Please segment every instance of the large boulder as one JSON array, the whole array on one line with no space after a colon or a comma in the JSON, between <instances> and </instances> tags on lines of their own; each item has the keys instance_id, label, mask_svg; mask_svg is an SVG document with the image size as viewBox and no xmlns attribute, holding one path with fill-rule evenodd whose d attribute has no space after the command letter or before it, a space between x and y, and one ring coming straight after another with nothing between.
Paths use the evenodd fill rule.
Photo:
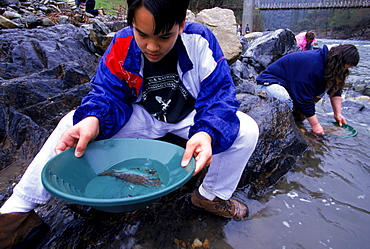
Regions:
<instances>
[{"instance_id":1,"label":"large boulder","mask_svg":"<svg viewBox=\"0 0 370 249\"><path fill-rule=\"evenodd\" d=\"M239 57L241 53L242 46L238 39L237 34L237 26L236 19L232 10L228 9L224 9L217 7L203 10L196 15L189 11L187 15L187 20L201 23L208 27L215 35L222 49L226 59L228 60L229 64L231 64L236 61Z\"/></svg>"},{"instance_id":2,"label":"large boulder","mask_svg":"<svg viewBox=\"0 0 370 249\"><path fill-rule=\"evenodd\" d=\"M0 110L1 114L0 123L0 169L6 168L19 160L27 161L33 158L44 141L48 136L62 116L80 103L82 97L91 89L88 83L94 73L99 59L89 51L83 41L89 31L70 25L58 25L50 28L26 30L5 30L0 34L0 38L2 58L0 62Z\"/></svg>"},{"instance_id":3,"label":"large boulder","mask_svg":"<svg viewBox=\"0 0 370 249\"><path fill-rule=\"evenodd\" d=\"M248 114L257 122L260 130L260 134L256 148L252 156L248 162L241 180L239 186L243 188L245 193L250 197L262 196L265 192L267 188L277 183L295 164L298 158L306 149L308 145L302 133L297 126L290 111L289 107L285 104L273 98L267 98L256 95L253 95L239 91L238 99L241 103L239 110Z\"/></svg>"},{"instance_id":4,"label":"large boulder","mask_svg":"<svg viewBox=\"0 0 370 249\"><path fill-rule=\"evenodd\" d=\"M243 71L247 71L248 76L254 78L265 69L273 62L285 55L289 53L299 51L299 47L297 46L294 34L291 30L287 29L279 29L275 31L266 31L263 35L259 35L250 42L244 37L240 40L245 48L247 49L243 49L243 53L240 58L240 60L244 65Z\"/></svg>"}]
</instances>

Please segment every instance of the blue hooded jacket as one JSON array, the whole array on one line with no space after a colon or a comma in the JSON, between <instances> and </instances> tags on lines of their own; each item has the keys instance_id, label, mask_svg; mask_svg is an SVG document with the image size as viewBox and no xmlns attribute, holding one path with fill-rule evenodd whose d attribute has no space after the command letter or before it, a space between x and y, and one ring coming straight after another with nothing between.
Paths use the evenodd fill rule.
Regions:
<instances>
[{"instance_id":1,"label":"blue hooded jacket","mask_svg":"<svg viewBox=\"0 0 370 249\"><path fill-rule=\"evenodd\" d=\"M324 86L324 81L325 71L327 64L329 50L325 44L322 49L290 53L275 61L256 78L257 84L263 84L266 82L270 84L281 84L288 92L293 101L293 107L303 113L306 118L315 115L315 105L312 101L316 96L320 96L324 94L326 90ZM334 94L334 96L340 96L340 91Z\"/></svg>"},{"instance_id":2,"label":"blue hooded jacket","mask_svg":"<svg viewBox=\"0 0 370 249\"><path fill-rule=\"evenodd\" d=\"M213 33L203 25L198 23L187 22L182 34L178 38L175 45L179 59L177 67L179 75L186 90L196 99L195 106L196 113L193 124L189 132L189 137L200 131L206 131L212 138L212 146L214 154L222 152L231 147L239 131L239 120L236 114L239 104L235 96L235 86L232 80L229 67L221 49ZM141 98L143 79L143 56L134 38L132 27L126 27L116 33L111 43L100 60L96 74L91 81L93 89L82 101L81 105L76 110L74 116L74 124L89 116L96 116L100 122L100 133L97 139L107 139L116 134L126 123L130 119L133 109L131 104L139 102Z\"/></svg>"}]
</instances>

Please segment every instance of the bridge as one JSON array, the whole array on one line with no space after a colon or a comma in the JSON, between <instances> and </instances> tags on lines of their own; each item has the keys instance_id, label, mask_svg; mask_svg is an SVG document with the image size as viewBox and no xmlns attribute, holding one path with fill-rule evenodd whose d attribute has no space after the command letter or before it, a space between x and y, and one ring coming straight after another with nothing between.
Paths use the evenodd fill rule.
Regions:
<instances>
[{"instance_id":1,"label":"bridge","mask_svg":"<svg viewBox=\"0 0 370 249\"><path fill-rule=\"evenodd\" d=\"M341 8L345 9L352 8L370 8L370 0L319 0L315 1L313 0L309 1L295 0L291 0L288 2L281 2L273 0L255 0L254 3L250 3L251 6L254 6L255 9L264 10L277 10L300 9L336 9ZM240 5L224 5L223 8L238 10L242 10L244 6ZM248 2L254 2L249 0Z\"/></svg>"},{"instance_id":2,"label":"bridge","mask_svg":"<svg viewBox=\"0 0 370 249\"><path fill-rule=\"evenodd\" d=\"M262 10L279 10L318 9L333 9L364 8L370 8L370 0L312 0L308 1L298 0L290 0L282 2L278 0L244 0L242 6L238 6L234 5L228 6L224 5L223 8L227 8L237 10L243 10L243 18L242 23L243 29L248 23L250 27L253 27L253 15L255 9Z\"/></svg>"},{"instance_id":3,"label":"bridge","mask_svg":"<svg viewBox=\"0 0 370 249\"><path fill-rule=\"evenodd\" d=\"M370 0L339 0L321 1L323 0L317 1L308 1L290 0L289 2L267 1L259 0L255 0L255 7L261 10L272 10L295 9L320 9L343 8L370 8Z\"/></svg>"}]
</instances>

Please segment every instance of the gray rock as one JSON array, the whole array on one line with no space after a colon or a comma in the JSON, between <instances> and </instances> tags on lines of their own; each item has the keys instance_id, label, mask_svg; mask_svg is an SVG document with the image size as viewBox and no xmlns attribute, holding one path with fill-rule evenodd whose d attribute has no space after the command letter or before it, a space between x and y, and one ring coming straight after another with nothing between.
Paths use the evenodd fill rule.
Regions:
<instances>
[{"instance_id":1,"label":"gray rock","mask_svg":"<svg viewBox=\"0 0 370 249\"><path fill-rule=\"evenodd\" d=\"M48 18L43 18L42 21L42 26L46 27L55 26L55 24Z\"/></svg>"},{"instance_id":2,"label":"gray rock","mask_svg":"<svg viewBox=\"0 0 370 249\"><path fill-rule=\"evenodd\" d=\"M26 30L5 30L0 35L3 55L0 64L0 108L3 114L0 121L3 142L0 148L0 158L6 158L6 160L1 160L0 169L10 166L12 162L21 161L25 163L35 156L42 142L48 135L63 115L79 104L82 97L90 90L89 81L94 74L98 59L95 55L91 54L82 40L87 36L87 30L70 25L58 25L50 28Z\"/></svg>"},{"instance_id":3,"label":"gray rock","mask_svg":"<svg viewBox=\"0 0 370 249\"><path fill-rule=\"evenodd\" d=\"M273 185L295 165L297 159L306 149L308 145L302 133L297 126L290 111L289 107L285 104L273 98L261 98L263 97L247 94L238 94L238 98L241 103L239 110L244 112L254 118L258 125L260 130L260 136L255 150L247 165L239 184L250 197L262 196L268 188Z\"/></svg>"},{"instance_id":4,"label":"gray rock","mask_svg":"<svg viewBox=\"0 0 370 249\"><path fill-rule=\"evenodd\" d=\"M107 48L111 42L114 36L115 32L111 32L111 30L102 22L97 19L93 19L92 26L90 30L89 37L89 38L93 43L96 49L96 51L95 52L101 55L103 54L103 53ZM90 50L93 51L95 50Z\"/></svg>"},{"instance_id":5,"label":"gray rock","mask_svg":"<svg viewBox=\"0 0 370 249\"><path fill-rule=\"evenodd\" d=\"M288 30L278 29L280 30L266 32L262 35L260 34L250 40L243 35L240 39L241 43L243 46L243 52L239 60L231 65L231 69L234 81L236 84L243 79L253 80L269 65L286 54L293 52L299 51L299 48L296 44L296 42L293 31Z\"/></svg>"},{"instance_id":6,"label":"gray rock","mask_svg":"<svg viewBox=\"0 0 370 249\"><path fill-rule=\"evenodd\" d=\"M218 40L226 59L228 60L229 64L231 64L236 61L239 57L241 53L242 46L238 39L236 25L237 27L236 19L232 10L215 7L216 8L203 10L196 15L188 11L187 20L201 23L208 27L215 35Z\"/></svg>"},{"instance_id":7,"label":"gray rock","mask_svg":"<svg viewBox=\"0 0 370 249\"><path fill-rule=\"evenodd\" d=\"M21 15L13 11L6 11L1 15L9 19L21 18L19 17L21 17Z\"/></svg>"},{"instance_id":8,"label":"gray rock","mask_svg":"<svg viewBox=\"0 0 370 249\"><path fill-rule=\"evenodd\" d=\"M3 28L10 29L15 28L19 28L20 26L16 23L5 17L0 15L0 26Z\"/></svg>"},{"instance_id":9,"label":"gray rock","mask_svg":"<svg viewBox=\"0 0 370 249\"><path fill-rule=\"evenodd\" d=\"M60 24L68 24L69 22L69 17L64 15L60 16L59 15L58 22Z\"/></svg>"}]
</instances>

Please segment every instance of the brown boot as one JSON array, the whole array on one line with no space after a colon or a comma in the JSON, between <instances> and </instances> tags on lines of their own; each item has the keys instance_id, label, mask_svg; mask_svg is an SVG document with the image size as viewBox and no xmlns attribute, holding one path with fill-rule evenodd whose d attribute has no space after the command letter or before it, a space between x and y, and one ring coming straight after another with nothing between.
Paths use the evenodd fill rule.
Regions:
<instances>
[{"instance_id":1,"label":"brown boot","mask_svg":"<svg viewBox=\"0 0 370 249\"><path fill-rule=\"evenodd\" d=\"M227 218L232 218L236 220L240 220L247 217L249 213L248 207L244 204L232 198L228 200L223 200L217 197L212 201L208 200L201 195L197 189L191 194L191 200L194 205L214 214Z\"/></svg>"},{"instance_id":2,"label":"brown boot","mask_svg":"<svg viewBox=\"0 0 370 249\"><path fill-rule=\"evenodd\" d=\"M40 242L40 234L45 235L49 229L49 228L33 210L27 213L16 213L0 214L0 249L6 249L11 248L15 245L17 245L13 248L32 248Z\"/></svg>"}]
</instances>

